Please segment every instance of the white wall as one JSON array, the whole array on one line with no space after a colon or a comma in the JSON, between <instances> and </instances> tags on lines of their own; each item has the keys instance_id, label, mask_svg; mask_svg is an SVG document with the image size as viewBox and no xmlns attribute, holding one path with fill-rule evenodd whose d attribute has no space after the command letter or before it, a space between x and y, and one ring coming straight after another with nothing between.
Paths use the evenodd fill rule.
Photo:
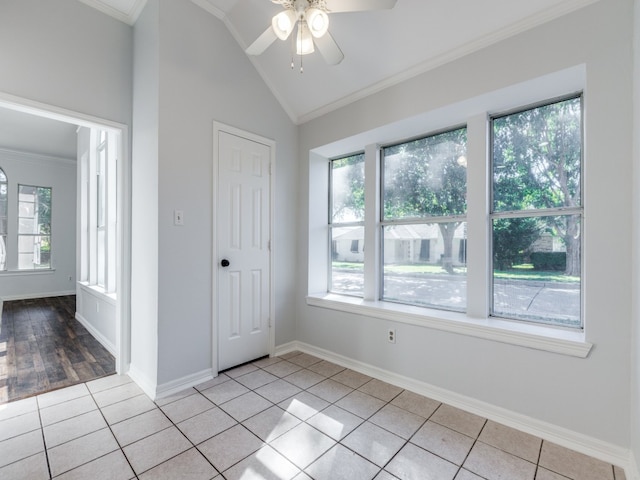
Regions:
<instances>
[{"instance_id":1,"label":"white wall","mask_svg":"<svg viewBox=\"0 0 640 480\"><path fill-rule=\"evenodd\" d=\"M76 275L75 238L76 204L76 164L74 159L63 159L0 149L0 166L8 177L9 196L8 211L9 231L7 261L8 271L0 273L0 298L5 300L74 294ZM51 250L52 270L20 272L10 271L17 269L16 240L18 221L17 216L18 202L17 184L52 187Z\"/></svg>"},{"instance_id":2,"label":"white wall","mask_svg":"<svg viewBox=\"0 0 640 480\"><path fill-rule=\"evenodd\" d=\"M387 321L307 306L305 300L308 273L309 206L305 191L301 192L302 213L298 308L297 339L302 342L465 396L623 448L630 446L630 376L631 278L631 151L632 139L631 78L632 0L604 0L416 77L305 124L300 127L300 158L308 159L310 150L357 134L576 65L586 64L585 112L585 156L584 306L587 341L596 345L587 359L580 359L407 324L391 324ZM300 184L309 185L309 160L301 162ZM396 327L398 344L386 343L386 327ZM606 258L590 253L607 251Z\"/></svg>"},{"instance_id":3,"label":"white wall","mask_svg":"<svg viewBox=\"0 0 640 480\"><path fill-rule=\"evenodd\" d=\"M277 345L295 339L295 279L297 202L291 200L297 197L297 130L260 78L246 56L221 21L188 1L159 0L148 3L135 27L134 167L133 319L133 367L143 363L147 382L162 387L210 370L212 366L212 274L218 263L211 256L216 233L212 226L213 126L214 120L275 140L277 144L275 178L276 189L274 254L276 313L275 324ZM142 320L148 341L142 353L137 348L135 323ZM184 211L184 226L173 227L173 212L176 208ZM137 307L136 290L143 280L146 301ZM157 337L157 375L152 371L155 355L149 342L155 342ZM150 252L142 253L143 248L156 249L153 239L155 231L157 235L157 257ZM159 129L153 133L156 110ZM139 266L142 276L135 278ZM145 143L137 145L143 135ZM153 186L157 175L157 191Z\"/></svg>"}]
</instances>

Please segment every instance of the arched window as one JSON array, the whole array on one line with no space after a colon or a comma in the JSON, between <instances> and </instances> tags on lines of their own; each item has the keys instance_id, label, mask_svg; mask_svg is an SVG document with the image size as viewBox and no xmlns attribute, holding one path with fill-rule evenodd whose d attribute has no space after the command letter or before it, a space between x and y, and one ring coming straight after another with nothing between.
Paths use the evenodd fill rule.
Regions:
<instances>
[{"instance_id":1,"label":"arched window","mask_svg":"<svg viewBox=\"0 0 640 480\"><path fill-rule=\"evenodd\" d=\"M8 181L5 173L0 167L0 270L6 270L6 249L7 229L8 201Z\"/></svg>"}]
</instances>

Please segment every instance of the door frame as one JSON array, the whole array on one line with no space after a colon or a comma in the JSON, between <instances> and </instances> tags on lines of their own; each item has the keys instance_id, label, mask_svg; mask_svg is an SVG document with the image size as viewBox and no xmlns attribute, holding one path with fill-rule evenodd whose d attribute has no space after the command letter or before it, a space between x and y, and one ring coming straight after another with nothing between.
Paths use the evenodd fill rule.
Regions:
<instances>
[{"instance_id":1,"label":"door frame","mask_svg":"<svg viewBox=\"0 0 640 480\"><path fill-rule=\"evenodd\" d=\"M275 303L274 272L274 225L275 201L275 175L276 141L217 121L213 121L213 159L212 172L213 176L212 211L212 305L212 371L214 377L218 375L219 331L219 315L218 308L219 298L218 283L219 263L220 259L218 250L217 224L218 218L219 146L219 136L221 132L237 136L266 146L270 148L269 171L269 250L269 342L268 346L269 356L273 355L275 348Z\"/></svg>"},{"instance_id":2,"label":"door frame","mask_svg":"<svg viewBox=\"0 0 640 480\"><path fill-rule=\"evenodd\" d=\"M5 108L74 125L110 130L118 136L119 142L119 159L120 166L117 170L117 218L116 239L118 255L116 257L116 302L115 323L116 329L115 362L116 372L121 375L128 372L131 360L131 319L130 315L131 241L131 166L129 150L129 129L127 125L55 106L12 95L4 92L0 92L0 108Z\"/></svg>"}]
</instances>

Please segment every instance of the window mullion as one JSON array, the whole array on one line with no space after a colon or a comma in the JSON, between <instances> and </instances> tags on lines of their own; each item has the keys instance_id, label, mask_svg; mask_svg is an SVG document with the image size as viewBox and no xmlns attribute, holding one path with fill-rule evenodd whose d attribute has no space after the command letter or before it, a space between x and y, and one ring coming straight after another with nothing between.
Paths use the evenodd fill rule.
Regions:
<instances>
[{"instance_id":1,"label":"window mullion","mask_svg":"<svg viewBox=\"0 0 640 480\"><path fill-rule=\"evenodd\" d=\"M469 240L467 248L467 315L476 318L487 318L489 311L490 285L490 225L488 221L489 207L489 171L487 159L489 150L488 129L488 120L486 114L480 114L468 119L467 127L467 235Z\"/></svg>"},{"instance_id":2,"label":"window mullion","mask_svg":"<svg viewBox=\"0 0 640 480\"><path fill-rule=\"evenodd\" d=\"M380 295L379 291L381 274L380 230L379 226L380 214L380 176L379 147L375 144L365 146L365 224L364 243L365 247L364 254L364 300L378 300Z\"/></svg>"}]
</instances>

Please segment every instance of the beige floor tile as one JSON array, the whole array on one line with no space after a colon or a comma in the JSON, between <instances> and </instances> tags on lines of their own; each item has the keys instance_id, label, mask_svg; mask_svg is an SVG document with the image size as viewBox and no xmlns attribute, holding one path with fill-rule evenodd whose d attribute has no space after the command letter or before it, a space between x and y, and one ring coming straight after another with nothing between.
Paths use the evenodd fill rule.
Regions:
<instances>
[{"instance_id":1,"label":"beige floor tile","mask_svg":"<svg viewBox=\"0 0 640 480\"><path fill-rule=\"evenodd\" d=\"M176 427L170 427L140 440L124 448L124 452L136 473L140 474L191 448L191 444Z\"/></svg>"},{"instance_id":2,"label":"beige floor tile","mask_svg":"<svg viewBox=\"0 0 640 480\"><path fill-rule=\"evenodd\" d=\"M25 414L31 412L38 411L38 406L36 397L30 397L30 398L2 404L0 410L0 421L4 420Z\"/></svg>"},{"instance_id":3,"label":"beige floor tile","mask_svg":"<svg viewBox=\"0 0 640 480\"><path fill-rule=\"evenodd\" d=\"M350 369L346 369L331 377L331 379L355 389L360 387L371 380L373 378Z\"/></svg>"},{"instance_id":4,"label":"beige floor tile","mask_svg":"<svg viewBox=\"0 0 640 480\"><path fill-rule=\"evenodd\" d=\"M350 433L362 423L363 419L354 414L347 411L334 405L330 406L307 420L307 423L335 440L339 441Z\"/></svg>"},{"instance_id":5,"label":"beige floor tile","mask_svg":"<svg viewBox=\"0 0 640 480\"><path fill-rule=\"evenodd\" d=\"M257 370L250 373L235 378L235 380L249 389L254 390L258 388L278 380L279 377L277 377L263 370Z\"/></svg>"},{"instance_id":6,"label":"beige floor tile","mask_svg":"<svg viewBox=\"0 0 640 480\"><path fill-rule=\"evenodd\" d=\"M277 358L279 358L283 360L287 360L291 358L302 354L302 352L295 350L290 352L288 352L280 355L279 354Z\"/></svg>"},{"instance_id":7,"label":"beige floor tile","mask_svg":"<svg viewBox=\"0 0 640 480\"><path fill-rule=\"evenodd\" d=\"M102 457L96 459L72 470L56 478L56 480L84 480L88 479L95 480L128 480L134 478L135 475L121 450L117 450Z\"/></svg>"},{"instance_id":8,"label":"beige floor tile","mask_svg":"<svg viewBox=\"0 0 640 480\"><path fill-rule=\"evenodd\" d=\"M368 394L387 402L391 401L393 399L403 391L403 389L399 387L390 384L376 379L373 379L362 386L358 389L361 391Z\"/></svg>"},{"instance_id":9,"label":"beige floor tile","mask_svg":"<svg viewBox=\"0 0 640 480\"><path fill-rule=\"evenodd\" d=\"M397 477L402 480L423 480L426 478L431 478L441 480L453 480L458 470L457 466L412 444L408 444L402 448L385 469Z\"/></svg>"},{"instance_id":10,"label":"beige floor tile","mask_svg":"<svg viewBox=\"0 0 640 480\"><path fill-rule=\"evenodd\" d=\"M397 477L394 476L387 472L383 470L376 476L374 480L397 480Z\"/></svg>"},{"instance_id":11,"label":"beige floor tile","mask_svg":"<svg viewBox=\"0 0 640 480\"><path fill-rule=\"evenodd\" d=\"M47 448L51 448L107 427L107 425L102 415L97 409L78 416L44 427L44 432Z\"/></svg>"},{"instance_id":12,"label":"beige floor tile","mask_svg":"<svg viewBox=\"0 0 640 480\"><path fill-rule=\"evenodd\" d=\"M272 365L281 361L282 361L282 358L278 357L266 357L261 359L254 362L253 361L253 365L258 366L256 367L263 368Z\"/></svg>"},{"instance_id":13,"label":"beige floor tile","mask_svg":"<svg viewBox=\"0 0 640 480\"><path fill-rule=\"evenodd\" d=\"M117 442L108 428L94 432L47 450L50 465L51 473L54 477L119 449Z\"/></svg>"},{"instance_id":14,"label":"beige floor tile","mask_svg":"<svg viewBox=\"0 0 640 480\"><path fill-rule=\"evenodd\" d=\"M336 442L329 437L308 425L304 423L302 423L270 443L271 446L301 469L305 468L332 447Z\"/></svg>"},{"instance_id":15,"label":"beige floor tile","mask_svg":"<svg viewBox=\"0 0 640 480\"><path fill-rule=\"evenodd\" d=\"M213 465L217 470L223 472L259 449L264 445L262 441L241 425L237 425L198 445L199 449Z\"/></svg>"},{"instance_id":16,"label":"beige floor tile","mask_svg":"<svg viewBox=\"0 0 640 480\"><path fill-rule=\"evenodd\" d=\"M542 447L539 463L540 466L557 473L574 479L585 480L613 480L613 467L609 464L557 445L550 442L544 441Z\"/></svg>"},{"instance_id":17,"label":"beige floor tile","mask_svg":"<svg viewBox=\"0 0 640 480\"><path fill-rule=\"evenodd\" d=\"M0 441L6 440L13 437L27 433L31 431L40 429L40 418L38 412L33 411L16 417L8 418L0 421Z\"/></svg>"},{"instance_id":18,"label":"beige floor tile","mask_svg":"<svg viewBox=\"0 0 640 480\"><path fill-rule=\"evenodd\" d=\"M87 395L85 396L66 401L49 407L40 409L40 413L42 425L46 426L98 409L92 397Z\"/></svg>"},{"instance_id":19,"label":"beige floor tile","mask_svg":"<svg viewBox=\"0 0 640 480\"><path fill-rule=\"evenodd\" d=\"M458 473L455 478L455 480L484 480L483 478L467 470L463 469L461 469Z\"/></svg>"},{"instance_id":20,"label":"beige floor tile","mask_svg":"<svg viewBox=\"0 0 640 480\"><path fill-rule=\"evenodd\" d=\"M326 408L329 404L328 402L318 397L307 392L302 392L278 404L282 409L290 413L300 419L304 421Z\"/></svg>"},{"instance_id":21,"label":"beige floor tile","mask_svg":"<svg viewBox=\"0 0 640 480\"><path fill-rule=\"evenodd\" d=\"M205 390L214 386L221 384L231 379L226 375L222 373L212 379L197 385L194 388L201 392Z\"/></svg>"},{"instance_id":22,"label":"beige floor tile","mask_svg":"<svg viewBox=\"0 0 640 480\"><path fill-rule=\"evenodd\" d=\"M303 472L300 472L299 474L295 476L293 480L313 480L313 479Z\"/></svg>"},{"instance_id":23,"label":"beige floor tile","mask_svg":"<svg viewBox=\"0 0 640 480\"><path fill-rule=\"evenodd\" d=\"M464 468L476 474L489 480L498 480L502 479L517 480L533 480L537 466L520 458L480 442L476 442L469 455L463 465Z\"/></svg>"},{"instance_id":24,"label":"beige floor tile","mask_svg":"<svg viewBox=\"0 0 640 480\"><path fill-rule=\"evenodd\" d=\"M342 440L341 443L382 468L402 447L406 443L403 439L369 422L365 422L357 428Z\"/></svg>"},{"instance_id":25,"label":"beige floor tile","mask_svg":"<svg viewBox=\"0 0 640 480\"><path fill-rule=\"evenodd\" d=\"M620 468L622 467L614 466L614 474L615 480L626 480L626 475L624 469Z\"/></svg>"},{"instance_id":26,"label":"beige floor tile","mask_svg":"<svg viewBox=\"0 0 640 480\"><path fill-rule=\"evenodd\" d=\"M434 400L412 392L405 390L392 400L392 404L417 415L428 418L435 412L440 405L440 402Z\"/></svg>"},{"instance_id":27,"label":"beige floor tile","mask_svg":"<svg viewBox=\"0 0 640 480\"><path fill-rule=\"evenodd\" d=\"M477 438L485 423L486 419L445 404L442 404L430 418L430 420L435 422L473 438Z\"/></svg>"},{"instance_id":28,"label":"beige floor tile","mask_svg":"<svg viewBox=\"0 0 640 480\"><path fill-rule=\"evenodd\" d=\"M157 408L155 404L145 395L140 395L105 407L101 409L102 412L105 418L110 425L117 423Z\"/></svg>"},{"instance_id":29,"label":"beige floor tile","mask_svg":"<svg viewBox=\"0 0 640 480\"><path fill-rule=\"evenodd\" d=\"M37 396L38 405L41 409L62 403L74 399L85 396L90 394L90 392L85 384L80 384L68 387L42 394Z\"/></svg>"},{"instance_id":30,"label":"beige floor tile","mask_svg":"<svg viewBox=\"0 0 640 480\"><path fill-rule=\"evenodd\" d=\"M218 407L213 408L182 422L176 425L187 437L190 441L196 445L238 424L234 419Z\"/></svg>"},{"instance_id":31,"label":"beige floor tile","mask_svg":"<svg viewBox=\"0 0 640 480\"><path fill-rule=\"evenodd\" d=\"M385 405L385 402L368 394L355 390L357 391L353 391L336 402L336 405L343 409L348 411L364 419L368 419Z\"/></svg>"},{"instance_id":32,"label":"beige floor tile","mask_svg":"<svg viewBox=\"0 0 640 480\"><path fill-rule=\"evenodd\" d=\"M345 368L339 365L324 360L308 367L308 370L315 372L326 377L331 377L344 370Z\"/></svg>"},{"instance_id":33,"label":"beige floor tile","mask_svg":"<svg viewBox=\"0 0 640 480\"><path fill-rule=\"evenodd\" d=\"M487 421L478 439L484 443L488 444L533 463L537 463L540 451L542 440L539 438L492 421Z\"/></svg>"},{"instance_id":34,"label":"beige floor tile","mask_svg":"<svg viewBox=\"0 0 640 480\"><path fill-rule=\"evenodd\" d=\"M250 390L233 380L231 380L202 391L202 394L218 406L230 400L246 393Z\"/></svg>"},{"instance_id":35,"label":"beige floor tile","mask_svg":"<svg viewBox=\"0 0 640 480\"><path fill-rule=\"evenodd\" d=\"M105 377L88 382L86 383L87 387L91 393L96 393L108 389L132 382L131 378L127 375L112 375Z\"/></svg>"},{"instance_id":36,"label":"beige floor tile","mask_svg":"<svg viewBox=\"0 0 640 480\"><path fill-rule=\"evenodd\" d=\"M433 422L429 421L411 438L411 442L457 465L462 465L474 443L473 439L465 435Z\"/></svg>"},{"instance_id":37,"label":"beige floor tile","mask_svg":"<svg viewBox=\"0 0 640 480\"><path fill-rule=\"evenodd\" d=\"M250 479L259 480L289 480L299 473L299 469L289 461L269 446L263 446L259 450L224 472L224 477L228 480L246 480Z\"/></svg>"},{"instance_id":38,"label":"beige floor tile","mask_svg":"<svg viewBox=\"0 0 640 480\"><path fill-rule=\"evenodd\" d=\"M283 361L270 365L264 368L264 370L280 378L285 377L289 375L302 369L302 367L287 361Z\"/></svg>"},{"instance_id":39,"label":"beige floor tile","mask_svg":"<svg viewBox=\"0 0 640 480\"><path fill-rule=\"evenodd\" d=\"M277 406L274 406L254 416L243 422L243 425L263 441L270 442L300 424L300 420L294 416L286 412Z\"/></svg>"},{"instance_id":40,"label":"beige floor tile","mask_svg":"<svg viewBox=\"0 0 640 480\"><path fill-rule=\"evenodd\" d=\"M369 421L405 439L409 439L425 422L425 418L416 415L398 407L391 405L386 405L371 417Z\"/></svg>"},{"instance_id":41,"label":"beige floor tile","mask_svg":"<svg viewBox=\"0 0 640 480\"><path fill-rule=\"evenodd\" d=\"M151 469L139 476L140 480L174 480L178 479L199 480L209 480L214 477L217 477L217 472L205 458L195 449L193 448L182 453Z\"/></svg>"},{"instance_id":42,"label":"beige floor tile","mask_svg":"<svg viewBox=\"0 0 640 480\"><path fill-rule=\"evenodd\" d=\"M535 480L572 480L566 477L541 467L538 467L536 475Z\"/></svg>"},{"instance_id":43,"label":"beige floor tile","mask_svg":"<svg viewBox=\"0 0 640 480\"><path fill-rule=\"evenodd\" d=\"M112 431L121 446L126 446L167 428L171 426L171 421L157 408L133 417L111 426Z\"/></svg>"},{"instance_id":44,"label":"beige floor tile","mask_svg":"<svg viewBox=\"0 0 640 480\"><path fill-rule=\"evenodd\" d=\"M156 406L162 407L169 404L174 402L185 398L198 393L198 390L194 388L188 388L165 397L155 399ZM214 385L210 385L208 388Z\"/></svg>"},{"instance_id":45,"label":"beige floor tile","mask_svg":"<svg viewBox=\"0 0 640 480\"><path fill-rule=\"evenodd\" d=\"M251 364L247 364L225 371L224 373L231 378L236 378L242 375L258 370L258 368Z\"/></svg>"},{"instance_id":46,"label":"beige floor tile","mask_svg":"<svg viewBox=\"0 0 640 480\"><path fill-rule=\"evenodd\" d=\"M221 405L220 408L240 423L256 414L263 411L272 406L271 402L270 402L252 391L245 394Z\"/></svg>"},{"instance_id":47,"label":"beige floor tile","mask_svg":"<svg viewBox=\"0 0 640 480\"><path fill-rule=\"evenodd\" d=\"M276 381L263 386L255 390L255 392L273 403L278 403L286 399L295 395L301 391L301 389L284 380L280 379Z\"/></svg>"},{"instance_id":48,"label":"beige floor tile","mask_svg":"<svg viewBox=\"0 0 640 480\"><path fill-rule=\"evenodd\" d=\"M306 389L326 379L325 377L315 372L308 370L304 369L296 372L285 377L284 376L284 380L302 389Z\"/></svg>"},{"instance_id":49,"label":"beige floor tile","mask_svg":"<svg viewBox=\"0 0 640 480\"><path fill-rule=\"evenodd\" d=\"M324 382L319 383L308 389L308 392L321 398L331 403L335 402L353 391L351 388L327 378Z\"/></svg>"},{"instance_id":50,"label":"beige floor tile","mask_svg":"<svg viewBox=\"0 0 640 480\"><path fill-rule=\"evenodd\" d=\"M0 468L0 478L14 480L46 480L50 479L47 461L44 451Z\"/></svg>"},{"instance_id":51,"label":"beige floor tile","mask_svg":"<svg viewBox=\"0 0 640 480\"><path fill-rule=\"evenodd\" d=\"M37 453L44 451L44 446L41 430L35 430L0 442L0 467L7 465L31 456Z\"/></svg>"},{"instance_id":52,"label":"beige floor tile","mask_svg":"<svg viewBox=\"0 0 640 480\"><path fill-rule=\"evenodd\" d=\"M319 358L305 353L300 354L300 355L290 358L289 361L290 362L300 366L304 368L307 368L312 365L318 363L323 360Z\"/></svg>"},{"instance_id":53,"label":"beige floor tile","mask_svg":"<svg viewBox=\"0 0 640 480\"><path fill-rule=\"evenodd\" d=\"M363 480L370 480L374 478L380 470L379 467L361 457L343 446L338 444L333 447L308 467L305 471L315 480L350 480L354 479Z\"/></svg>"},{"instance_id":54,"label":"beige floor tile","mask_svg":"<svg viewBox=\"0 0 640 480\"><path fill-rule=\"evenodd\" d=\"M144 394L141 388L133 382L129 382L109 389L94 393L93 396L98 406L101 408L114 403L139 395Z\"/></svg>"},{"instance_id":55,"label":"beige floor tile","mask_svg":"<svg viewBox=\"0 0 640 480\"><path fill-rule=\"evenodd\" d=\"M207 398L193 390L195 394L165 405L161 409L174 423L178 423L215 407L215 405Z\"/></svg>"}]
</instances>

